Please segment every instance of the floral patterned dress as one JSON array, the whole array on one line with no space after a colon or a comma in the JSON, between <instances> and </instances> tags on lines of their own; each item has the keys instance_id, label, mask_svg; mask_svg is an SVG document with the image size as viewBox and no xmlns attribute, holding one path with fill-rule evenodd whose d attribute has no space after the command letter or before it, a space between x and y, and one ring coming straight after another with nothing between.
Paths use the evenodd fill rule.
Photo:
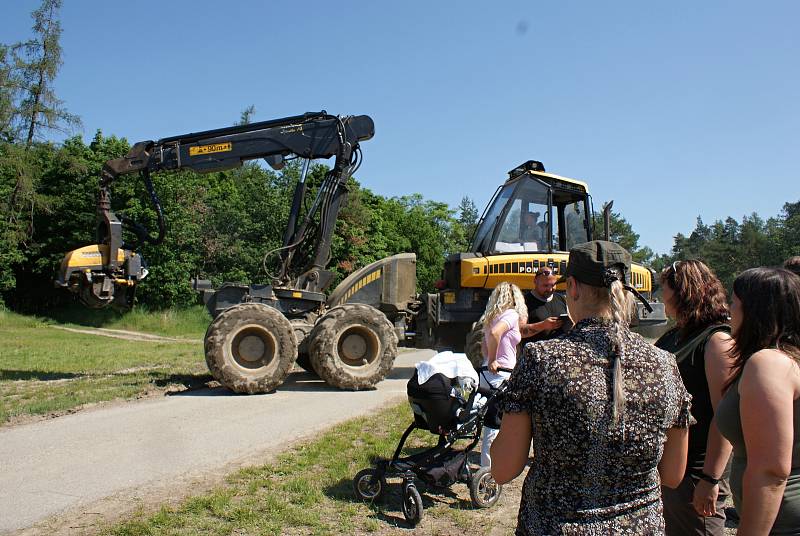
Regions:
<instances>
[{"instance_id":1,"label":"floral patterned dress","mask_svg":"<svg viewBox=\"0 0 800 536\"><path fill-rule=\"evenodd\" d=\"M569 332L555 339L528 344L510 380L509 389L503 401L505 412L528 412L532 418L534 461L524 481L518 519L517 535L647 535L664 533L660 483L657 467L662 455L667 430L673 427L688 427L693 421L690 412L690 396L684 387L673 355L649 344L641 336L624 330L624 350L622 362L626 397L624 418L616 427L611 424L612 361L608 322L600 319L584 319Z\"/></svg>"}]
</instances>

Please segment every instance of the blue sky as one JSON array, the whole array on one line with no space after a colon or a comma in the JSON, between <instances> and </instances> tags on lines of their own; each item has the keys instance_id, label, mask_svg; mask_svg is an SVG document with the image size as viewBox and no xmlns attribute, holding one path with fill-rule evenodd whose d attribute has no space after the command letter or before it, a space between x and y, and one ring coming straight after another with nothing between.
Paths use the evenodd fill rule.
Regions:
<instances>
[{"instance_id":1,"label":"blue sky","mask_svg":"<svg viewBox=\"0 0 800 536\"><path fill-rule=\"evenodd\" d=\"M69 110L83 118L83 136L89 140L97 129L136 141L225 126L234 122L245 107L254 104L258 121L323 109L336 114L369 114L376 123L376 136L363 145L364 163L357 176L363 185L386 197L415 193L456 206L466 194L482 209L509 169L530 158L543 161L548 171L588 181L597 208L609 198L640 235L640 243L666 253L676 232L690 233L699 214L707 223L730 215L738 219L755 211L763 217L776 216L785 202L800 200L797 171L800 142L800 2L632 2L406 2L174 1L147 4L93 0L65 0L62 15L64 63L55 88ZM0 41L10 43L30 36L30 13L39 1L4 2Z\"/></svg>"}]
</instances>

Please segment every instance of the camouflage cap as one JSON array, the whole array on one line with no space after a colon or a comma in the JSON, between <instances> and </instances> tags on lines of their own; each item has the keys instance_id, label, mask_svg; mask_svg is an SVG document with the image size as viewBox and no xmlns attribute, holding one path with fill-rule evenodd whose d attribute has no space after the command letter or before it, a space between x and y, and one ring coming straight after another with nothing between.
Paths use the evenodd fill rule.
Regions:
<instances>
[{"instance_id":1,"label":"camouflage cap","mask_svg":"<svg viewBox=\"0 0 800 536\"><path fill-rule=\"evenodd\" d=\"M611 282L608 276L609 270L621 272L615 275L625 285L630 285L630 268L632 259L630 253L618 244L607 241L597 240L576 245L570 250L568 264L559 281L563 283L569 275L581 282L592 286L603 287L609 287Z\"/></svg>"}]
</instances>

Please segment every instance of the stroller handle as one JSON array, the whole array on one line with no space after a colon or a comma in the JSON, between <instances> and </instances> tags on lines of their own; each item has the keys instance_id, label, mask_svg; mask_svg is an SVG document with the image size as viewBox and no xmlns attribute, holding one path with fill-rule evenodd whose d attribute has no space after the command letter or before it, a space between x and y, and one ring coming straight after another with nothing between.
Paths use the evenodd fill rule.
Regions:
<instances>
[{"instance_id":1,"label":"stroller handle","mask_svg":"<svg viewBox=\"0 0 800 536\"><path fill-rule=\"evenodd\" d=\"M513 373L513 369L511 369L504 367L498 367L498 371L501 372ZM480 372L489 371L489 370L488 366L481 366L476 369L476 371L480 373Z\"/></svg>"},{"instance_id":2,"label":"stroller handle","mask_svg":"<svg viewBox=\"0 0 800 536\"><path fill-rule=\"evenodd\" d=\"M507 385L508 380L504 380L500 387L485 387L480 383L476 392L488 398L492 398L494 396ZM498 367L498 372L506 372L510 374L514 370L504 367ZM489 370L487 366L481 366L475 370L480 374Z\"/></svg>"}]
</instances>

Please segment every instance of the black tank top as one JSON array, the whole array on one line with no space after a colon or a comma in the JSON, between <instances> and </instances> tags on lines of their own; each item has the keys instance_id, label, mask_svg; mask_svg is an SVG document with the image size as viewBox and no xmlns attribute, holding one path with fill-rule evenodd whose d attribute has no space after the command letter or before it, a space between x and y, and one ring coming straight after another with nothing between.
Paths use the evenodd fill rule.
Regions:
<instances>
[{"instance_id":1,"label":"black tank top","mask_svg":"<svg viewBox=\"0 0 800 536\"><path fill-rule=\"evenodd\" d=\"M691 412L698 423L689 429L689 445L687 465L687 471L697 472L702 471L705 459L709 428L714 414L705 369L704 355L706 342L715 333L719 331L730 332L730 327L724 324L719 324L699 329L687 335L677 328L670 330L656 341L655 346L675 354L678 362L678 368L687 391L692 395Z\"/></svg>"}]
</instances>

